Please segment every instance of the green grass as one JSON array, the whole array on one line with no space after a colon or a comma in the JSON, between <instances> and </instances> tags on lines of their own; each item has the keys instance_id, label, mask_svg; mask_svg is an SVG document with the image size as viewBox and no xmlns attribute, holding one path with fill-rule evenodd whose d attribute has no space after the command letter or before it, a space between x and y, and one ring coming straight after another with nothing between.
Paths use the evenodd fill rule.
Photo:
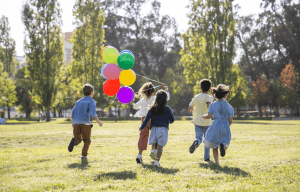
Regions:
<instances>
[{"instance_id":1,"label":"green grass","mask_svg":"<svg viewBox=\"0 0 300 192\"><path fill-rule=\"evenodd\" d=\"M235 121L231 127L232 135L232 140L225 157L220 159L221 166L211 165L203 161L203 144L191 155L188 150L194 138L194 126L188 121L178 121L170 126L168 143L164 149L160 168L154 167L149 156L149 148L143 154L144 165L136 165L135 158L137 153L138 129L140 121L104 122L104 127L95 126L92 130L91 145L89 150L88 163L82 163L78 157L81 153L82 144L74 148L72 153L67 152L67 147L72 136L71 124L60 124L58 120L50 123L35 123L4 125L0 125L0 191L126 191L269 191L300 191L300 169L300 121Z\"/></svg>"}]
</instances>

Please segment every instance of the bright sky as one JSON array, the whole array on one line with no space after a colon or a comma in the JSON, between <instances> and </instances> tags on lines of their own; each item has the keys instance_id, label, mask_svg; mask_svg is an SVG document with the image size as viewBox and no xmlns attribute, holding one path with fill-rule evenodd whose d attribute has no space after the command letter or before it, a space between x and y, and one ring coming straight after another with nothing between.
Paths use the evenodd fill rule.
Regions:
<instances>
[{"instance_id":1,"label":"bright sky","mask_svg":"<svg viewBox=\"0 0 300 192\"><path fill-rule=\"evenodd\" d=\"M23 48L24 34L24 26L21 20L21 9L23 4L26 0L0 0L0 16L5 15L9 20L9 24L11 28L11 36L16 42L16 48L17 56L23 56L24 54ZM187 0L158 0L161 2L161 6L160 15L168 15L175 18L179 28L179 32L183 33L187 30L188 26L188 17L186 16L189 11L186 7L190 1ZM62 15L63 24L62 29L63 32L70 32L74 30L72 23L73 18L72 13L72 9L74 4L76 0L59 0L62 10L63 10ZM263 10L259 7L262 0L235 0L233 4L238 4L241 6L240 15L258 14ZM146 12L148 6L145 6Z\"/></svg>"}]
</instances>

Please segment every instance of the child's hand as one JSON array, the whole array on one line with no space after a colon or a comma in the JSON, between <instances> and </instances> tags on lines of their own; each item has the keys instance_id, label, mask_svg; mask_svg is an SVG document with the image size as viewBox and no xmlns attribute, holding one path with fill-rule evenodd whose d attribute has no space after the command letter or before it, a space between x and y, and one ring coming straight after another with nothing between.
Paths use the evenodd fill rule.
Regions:
<instances>
[{"instance_id":1,"label":"child's hand","mask_svg":"<svg viewBox=\"0 0 300 192\"><path fill-rule=\"evenodd\" d=\"M102 127L103 123L99 121L98 123L100 127L101 125Z\"/></svg>"},{"instance_id":2,"label":"child's hand","mask_svg":"<svg viewBox=\"0 0 300 192\"><path fill-rule=\"evenodd\" d=\"M142 129L139 129L139 131L142 131Z\"/></svg>"},{"instance_id":3,"label":"child's hand","mask_svg":"<svg viewBox=\"0 0 300 192\"><path fill-rule=\"evenodd\" d=\"M72 122L72 127L75 128L75 126Z\"/></svg>"},{"instance_id":4,"label":"child's hand","mask_svg":"<svg viewBox=\"0 0 300 192\"><path fill-rule=\"evenodd\" d=\"M206 116L204 115L203 114L202 119L206 119Z\"/></svg>"},{"instance_id":5,"label":"child's hand","mask_svg":"<svg viewBox=\"0 0 300 192\"><path fill-rule=\"evenodd\" d=\"M163 84L164 89L167 91L168 91L168 88L166 84Z\"/></svg>"}]
</instances>

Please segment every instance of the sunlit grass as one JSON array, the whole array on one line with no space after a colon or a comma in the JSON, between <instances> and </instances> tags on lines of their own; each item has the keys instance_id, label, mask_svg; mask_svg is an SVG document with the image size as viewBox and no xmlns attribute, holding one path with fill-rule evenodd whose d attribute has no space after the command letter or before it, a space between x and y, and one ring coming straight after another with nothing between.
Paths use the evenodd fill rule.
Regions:
<instances>
[{"instance_id":1,"label":"sunlit grass","mask_svg":"<svg viewBox=\"0 0 300 192\"><path fill-rule=\"evenodd\" d=\"M0 125L0 191L110 191L114 190L121 191L298 191L300 178L300 121L235 121L231 127L232 135L232 140L225 157L220 159L221 167L203 162L203 144L191 155L188 150L195 136L193 125L188 121L177 121L170 127L168 143L164 149L160 168L154 167L149 154L149 149L143 153L144 165L137 165L136 162L139 121L105 122L104 127L94 126L92 130L91 144L88 157L88 163L83 162L77 157L81 155L82 144L74 148L72 153L67 152L67 147L72 136L71 124L62 124L58 122L44 123L26 122L26 124Z\"/></svg>"}]
</instances>

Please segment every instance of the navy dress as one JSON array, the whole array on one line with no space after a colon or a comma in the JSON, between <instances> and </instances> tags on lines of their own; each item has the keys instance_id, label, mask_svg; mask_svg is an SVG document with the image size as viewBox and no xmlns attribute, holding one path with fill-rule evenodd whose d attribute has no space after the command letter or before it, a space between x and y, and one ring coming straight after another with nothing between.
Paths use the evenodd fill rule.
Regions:
<instances>
[{"instance_id":1,"label":"navy dress","mask_svg":"<svg viewBox=\"0 0 300 192\"><path fill-rule=\"evenodd\" d=\"M213 123L211 125L208 129L205 137L204 142L205 147L210 148L215 148L220 147L221 142L227 148L228 148L230 143L231 137L230 125L229 124L228 118L234 116L234 110L232 106L224 99L220 100L218 100L214 102L209 106L208 113L212 114L214 119Z\"/></svg>"}]
</instances>

